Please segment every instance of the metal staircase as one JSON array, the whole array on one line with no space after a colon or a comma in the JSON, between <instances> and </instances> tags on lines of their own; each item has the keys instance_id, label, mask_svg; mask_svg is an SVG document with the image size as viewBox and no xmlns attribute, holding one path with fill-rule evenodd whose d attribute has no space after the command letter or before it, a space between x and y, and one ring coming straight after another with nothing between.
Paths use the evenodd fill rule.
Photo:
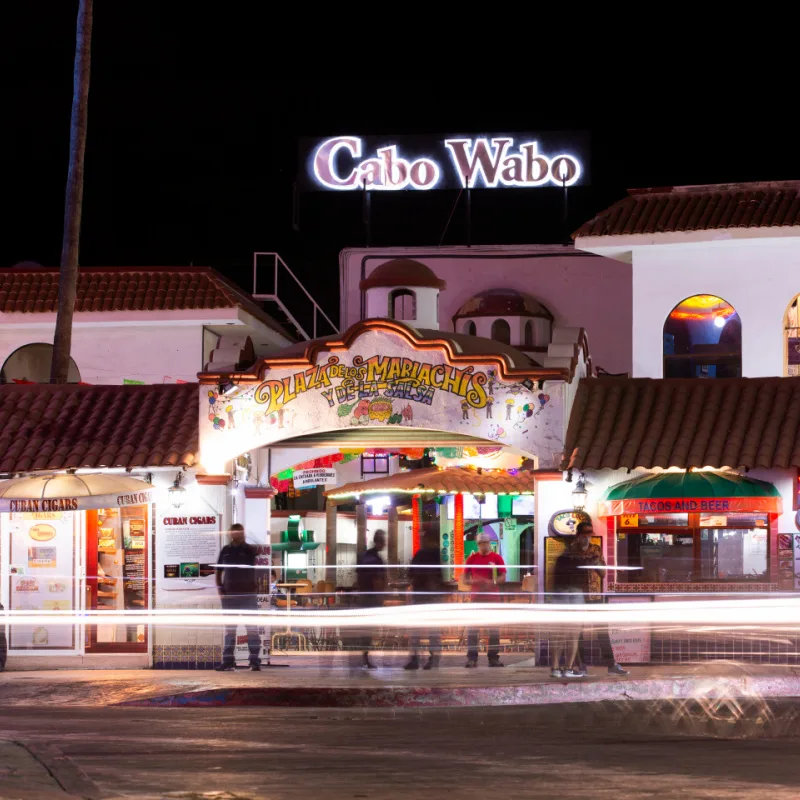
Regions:
<instances>
[{"instance_id":1,"label":"metal staircase","mask_svg":"<svg viewBox=\"0 0 800 800\"><path fill-rule=\"evenodd\" d=\"M255 252L253 258L253 282L252 297L257 301L273 305L279 313L273 315L278 318L282 315L304 340L316 339L320 336L339 333L339 329L307 290L277 252ZM303 297L311 304L310 314L312 322L303 327L281 297L278 291L286 285L289 288L284 291L296 293L304 303Z\"/></svg>"}]
</instances>

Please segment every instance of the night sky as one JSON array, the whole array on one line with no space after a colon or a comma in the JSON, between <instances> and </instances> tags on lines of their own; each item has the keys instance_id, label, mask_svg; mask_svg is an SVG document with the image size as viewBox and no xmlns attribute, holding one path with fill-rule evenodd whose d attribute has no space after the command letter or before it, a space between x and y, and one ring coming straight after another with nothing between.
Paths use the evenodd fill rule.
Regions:
<instances>
[{"instance_id":1,"label":"night sky","mask_svg":"<svg viewBox=\"0 0 800 800\"><path fill-rule=\"evenodd\" d=\"M253 250L278 250L330 312L337 312L339 250L364 244L360 193L314 193L301 196L299 233L292 228L292 197L299 137L373 133L404 134L569 130L588 131L591 137L591 185L570 191L570 230L633 187L800 178L795 133L762 94L736 106L712 94L690 103L681 93L670 99L655 80L644 95L620 80L618 65L592 67L579 82L565 78L560 86L552 65L531 63L527 75L503 85L500 73L485 73L485 84L459 85L452 67L403 80L339 60L338 50L319 70L310 69L302 50L277 46L293 33L263 27L227 11L208 18L167 13L159 4L99 2L95 9L81 264L111 266L212 265L248 288ZM0 244L0 267L27 260L55 266L59 261L69 135L76 0L16 3L4 16L5 145L0 151L7 207ZM558 188L473 191L473 244L560 242L564 237ZM455 199L456 191L373 194L373 245L437 245ZM465 244L464 216L457 210L444 243ZM378 78L358 80L344 76L361 73ZM291 79L315 71L323 78ZM387 59L396 69L403 61Z\"/></svg>"}]
</instances>

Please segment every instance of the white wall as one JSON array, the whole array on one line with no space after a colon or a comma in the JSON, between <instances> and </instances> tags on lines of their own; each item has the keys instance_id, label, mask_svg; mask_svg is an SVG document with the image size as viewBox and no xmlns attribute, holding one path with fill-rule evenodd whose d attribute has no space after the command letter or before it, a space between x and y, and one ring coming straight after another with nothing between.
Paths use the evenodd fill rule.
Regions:
<instances>
[{"instance_id":1,"label":"white wall","mask_svg":"<svg viewBox=\"0 0 800 800\"><path fill-rule=\"evenodd\" d=\"M742 367L744 377L784 376L784 316L788 306L800 291L800 242L794 238L781 240L733 241L686 244L652 245L635 249L633 256L633 377L662 377L662 338L664 322L673 308L685 298L698 294L715 294L731 304L739 314L742 326Z\"/></svg>"},{"instance_id":2,"label":"white wall","mask_svg":"<svg viewBox=\"0 0 800 800\"><path fill-rule=\"evenodd\" d=\"M108 326L76 327L73 331L71 355L80 372L81 381L92 384L122 384L124 379L139 380L148 384L163 383L165 377L193 382L197 381L197 373L203 369L203 329L201 324L183 325L142 325L133 326ZM0 329L0 364L21 346L36 342L52 343L53 331L51 327L17 327L5 326Z\"/></svg>"}]
</instances>

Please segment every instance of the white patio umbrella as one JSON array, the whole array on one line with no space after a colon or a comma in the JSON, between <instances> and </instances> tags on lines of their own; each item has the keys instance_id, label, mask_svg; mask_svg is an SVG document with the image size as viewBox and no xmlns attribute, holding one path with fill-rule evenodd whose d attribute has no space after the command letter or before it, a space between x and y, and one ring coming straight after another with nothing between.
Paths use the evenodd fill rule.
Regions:
<instances>
[{"instance_id":1,"label":"white patio umbrella","mask_svg":"<svg viewBox=\"0 0 800 800\"><path fill-rule=\"evenodd\" d=\"M124 475L97 473L79 475L66 473L37 475L0 481L0 512L26 512L75 511L146 504L153 500L154 486L144 481Z\"/></svg>"}]
</instances>

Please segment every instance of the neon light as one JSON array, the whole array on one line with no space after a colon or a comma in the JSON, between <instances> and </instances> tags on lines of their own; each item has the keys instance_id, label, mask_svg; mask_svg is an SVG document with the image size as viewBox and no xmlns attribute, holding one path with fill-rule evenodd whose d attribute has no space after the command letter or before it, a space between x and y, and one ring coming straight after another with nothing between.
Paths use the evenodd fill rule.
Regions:
<instances>
[{"instance_id":1,"label":"neon light","mask_svg":"<svg viewBox=\"0 0 800 800\"><path fill-rule=\"evenodd\" d=\"M451 167L463 188L536 187L545 185L572 186L579 180L583 172L582 164L573 154L561 153L549 157L539 152L538 141L522 142L516 148L512 136L445 139L443 143L451 158ZM430 157L422 157L410 161L402 157L395 143L377 148L374 155L360 161L363 150L362 137L344 136L327 139L314 152L311 167L316 182L324 188L340 191L372 190L395 191L407 189L430 190L439 186L443 167ZM336 163L348 155L352 166L347 174Z\"/></svg>"},{"instance_id":2,"label":"neon light","mask_svg":"<svg viewBox=\"0 0 800 800\"><path fill-rule=\"evenodd\" d=\"M456 494L454 498L454 520L453 543L454 565L460 565L464 563L464 495L463 494ZM454 575L458 576L459 571L456 571Z\"/></svg>"},{"instance_id":3,"label":"neon light","mask_svg":"<svg viewBox=\"0 0 800 800\"><path fill-rule=\"evenodd\" d=\"M414 554L416 554L420 548L420 538L422 503L421 496L415 495L412 500L412 549Z\"/></svg>"}]
</instances>

